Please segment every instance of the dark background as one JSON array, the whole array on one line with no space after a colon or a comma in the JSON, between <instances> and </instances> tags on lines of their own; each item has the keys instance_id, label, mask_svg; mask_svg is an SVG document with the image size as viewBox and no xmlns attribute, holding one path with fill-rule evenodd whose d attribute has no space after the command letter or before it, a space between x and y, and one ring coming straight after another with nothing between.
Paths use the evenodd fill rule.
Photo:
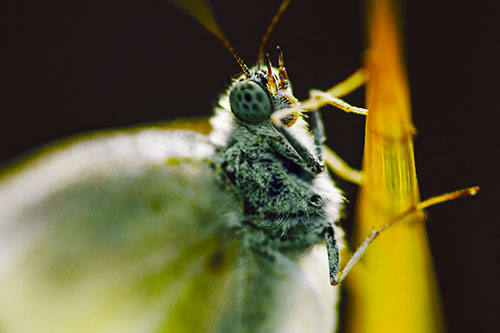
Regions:
<instances>
[{"instance_id":1,"label":"dark background","mask_svg":"<svg viewBox=\"0 0 500 333\"><path fill-rule=\"evenodd\" d=\"M77 133L192 116L209 116L218 94L223 91L239 68L221 44L194 20L161 0L139 1L124 0L88 1L19 1L9 1L7 20L8 39L2 67L5 96L2 100L0 136L0 162L5 163L39 146ZM429 210L428 230L437 270L449 332L490 332L495 330L500 312L500 249L499 216L496 199L499 186L497 174L499 91L500 10L496 1L408 1L403 7L402 18L415 125L418 130L415 143L417 168L423 198L471 185L480 185L482 189L478 196L434 207ZM305 99L310 88L326 89L343 79L360 67L365 42L363 5L356 1L306 1L294 0L272 35L267 50L276 60L275 45L279 44L284 51L287 68L298 98ZM247 63L253 66L260 40L280 1L244 1L214 0L213 5L218 19L229 39ZM330 146L354 166L360 167L363 141L364 118L326 107L324 114ZM364 106L362 90L346 98L350 103ZM340 182L352 202L356 197L356 186Z\"/></svg>"}]
</instances>

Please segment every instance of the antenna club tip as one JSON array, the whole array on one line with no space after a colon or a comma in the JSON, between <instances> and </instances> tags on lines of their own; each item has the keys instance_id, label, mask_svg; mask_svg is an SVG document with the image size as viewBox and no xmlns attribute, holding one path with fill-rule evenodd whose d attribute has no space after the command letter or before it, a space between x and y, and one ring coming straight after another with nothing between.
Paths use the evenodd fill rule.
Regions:
<instances>
[{"instance_id":1,"label":"antenna club tip","mask_svg":"<svg viewBox=\"0 0 500 333\"><path fill-rule=\"evenodd\" d=\"M479 186L475 186L471 187L465 190L467 193L467 194L472 196L475 195L479 192L480 188Z\"/></svg>"}]
</instances>

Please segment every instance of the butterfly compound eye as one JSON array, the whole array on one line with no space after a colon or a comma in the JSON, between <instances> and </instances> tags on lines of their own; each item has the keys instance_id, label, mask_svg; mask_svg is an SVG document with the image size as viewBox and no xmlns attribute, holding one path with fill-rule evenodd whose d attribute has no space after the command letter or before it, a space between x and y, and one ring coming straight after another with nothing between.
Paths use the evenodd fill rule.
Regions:
<instances>
[{"instance_id":1,"label":"butterfly compound eye","mask_svg":"<svg viewBox=\"0 0 500 333\"><path fill-rule=\"evenodd\" d=\"M229 93L229 98L232 111L242 120L252 123L257 123L262 121L269 117L272 111L271 101L268 95L260 85L252 81L236 82Z\"/></svg>"}]
</instances>

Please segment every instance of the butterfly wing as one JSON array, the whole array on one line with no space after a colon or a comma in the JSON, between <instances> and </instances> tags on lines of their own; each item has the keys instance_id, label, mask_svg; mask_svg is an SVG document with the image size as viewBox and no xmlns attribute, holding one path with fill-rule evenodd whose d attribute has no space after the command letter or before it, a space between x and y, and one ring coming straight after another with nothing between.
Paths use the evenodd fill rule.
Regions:
<instances>
[{"instance_id":1,"label":"butterfly wing","mask_svg":"<svg viewBox=\"0 0 500 333\"><path fill-rule=\"evenodd\" d=\"M308 270L285 258L272 265L249 252L231 230L241 219L240 209L231 192L221 187L218 173L208 163L214 148L205 136L189 131L176 131L153 128L95 135L61 144L44 152L6 173L0 183L0 330L8 332L30 331L45 332L132 332L165 331L172 332L280 330L289 325L295 330L301 328L294 323L298 317L294 313L306 317L300 323L320 330L331 327L333 320L333 290L329 290L327 299L322 299L316 285L328 286L325 254L316 249L302 264L318 263ZM313 274L315 267L325 267L325 272ZM320 283L314 280L320 275L325 279Z\"/></svg>"}]
</instances>

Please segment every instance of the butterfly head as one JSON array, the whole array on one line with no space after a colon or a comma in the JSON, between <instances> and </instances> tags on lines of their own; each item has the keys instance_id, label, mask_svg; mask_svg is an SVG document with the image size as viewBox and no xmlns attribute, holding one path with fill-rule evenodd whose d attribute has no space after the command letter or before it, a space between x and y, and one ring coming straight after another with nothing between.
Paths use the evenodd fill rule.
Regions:
<instances>
[{"instance_id":1,"label":"butterfly head","mask_svg":"<svg viewBox=\"0 0 500 333\"><path fill-rule=\"evenodd\" d=\"M297 101L293 95L290 86L287 73L284 65L283 54L278 47L279 68L273 68L267 54L265 59L266 69L261 66L256 66L239 77L232 85L229 92L229 98L231 109L237 118L245 122L255 124L260 123L270 118L272 113L284 108L288 108L297 103ZM289 127L295 123L299 116L298 112L287 115L281 120L282 124Z\"/></svg>"}]
</instances>

